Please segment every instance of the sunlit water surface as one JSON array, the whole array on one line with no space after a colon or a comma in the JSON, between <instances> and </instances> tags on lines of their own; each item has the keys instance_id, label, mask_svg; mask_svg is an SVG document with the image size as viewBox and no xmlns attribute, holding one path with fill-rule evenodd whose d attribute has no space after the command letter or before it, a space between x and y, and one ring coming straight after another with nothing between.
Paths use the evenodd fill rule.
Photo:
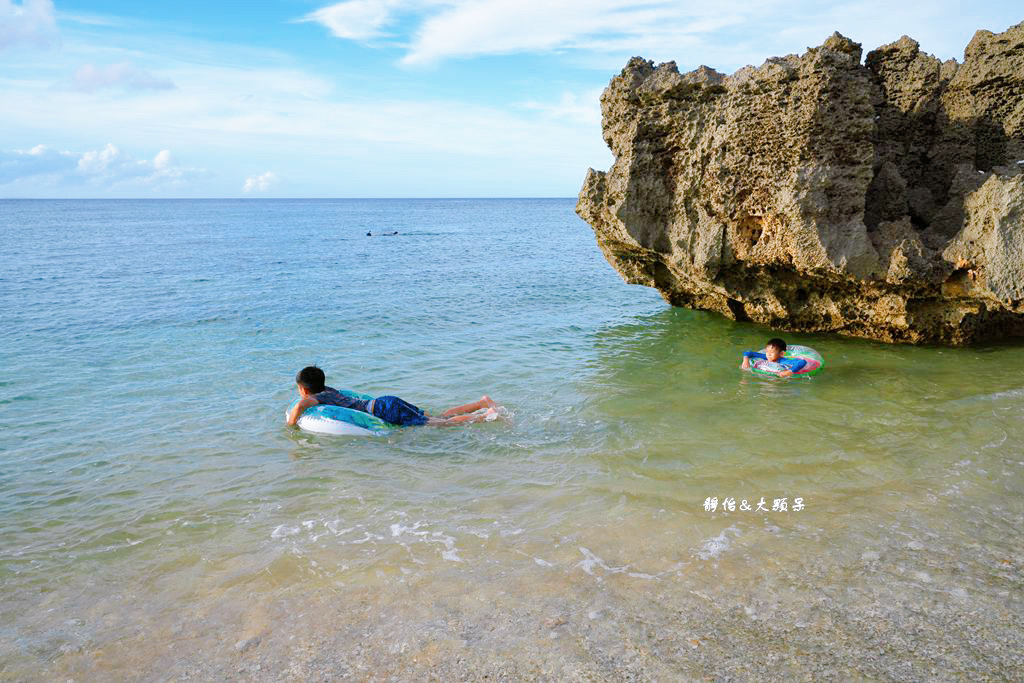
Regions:
<instances>
[{"instance_id":1,"label":"sunlit water surface","mask_svg":"<svg viewBox=\"0 0 1024 683\"><path fill-rule=\"evenodd\" d=\"M464 675L468 673L565 678L826 674L860 677L1009 676L1021 666L1024 455L1024 347L1013 345L960 350L900 347L824 336L786 335L823 353L828 369L812 380L772 381L738 372L739 351L760 346L771 331L665 305L655 291L622 284L567 200L373 201L3 201L0 212L0 678L174 678ZM283 427L297 369L314 362L326 369L330 385L397 395L435 411L488 393L509 407L513 420L457 429L411 428L384 438L320 437Z\"/></svg>"}]
</instances>

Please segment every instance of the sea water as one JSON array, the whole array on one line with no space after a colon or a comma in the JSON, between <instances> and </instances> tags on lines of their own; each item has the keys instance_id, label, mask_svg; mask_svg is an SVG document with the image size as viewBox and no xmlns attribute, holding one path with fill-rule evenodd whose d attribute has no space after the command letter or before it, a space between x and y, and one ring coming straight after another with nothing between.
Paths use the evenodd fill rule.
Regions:
<instances>
[{"instance_id":1,"label":"sea water","mask_svg":"<svg viewBox=\"0 0 1024 683\"><path fill-rule=\"evenodd\" d=\"M827 367L817 378L780 381L739 372L740 351L759 348L774 331L664 304L655 291L622 283L566 200L1 201L0 210L0 679L264 678L466 676L577 678L802 675L924 678L1019 674L1021 662L1024 490L1024 346L1013 344L967 349L913 348L829 336L783 335L821 351ZM463 427L404 429L382 438L318 437L283 426L298 368L316 363L333 387L397 395L435 412L489 394L508 408L509 420Z\"/></svg>"}]
</instances>

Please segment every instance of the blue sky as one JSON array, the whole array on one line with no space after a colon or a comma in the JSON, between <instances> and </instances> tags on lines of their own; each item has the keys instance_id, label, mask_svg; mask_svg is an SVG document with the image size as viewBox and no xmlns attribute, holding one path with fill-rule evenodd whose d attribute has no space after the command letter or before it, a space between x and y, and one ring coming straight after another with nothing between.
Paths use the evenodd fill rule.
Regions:
<instances>
[{"instance_id":1,"label":"blue sky","mask_svg":"<svg viewBox=\"0 0 1024 683\"><path fill-rule=\"evenodd\" d=\"M706 64L726 73L780 54L800 53L837 30L864 45L866 51L907 34L937 57L959 59L976 28L1000 31L1024 19L1017 2L837 2L828 6L802 0L696 2L687 0L348 0L338 3L295 0L255 3L179 0L172 2L0 0L0 197L386 197L575 196L588 166L606 168L612 159L601 137L598 98L607 82L633 54L659 61L675 60L682 71Z\"/></svg>"}]
</instances>

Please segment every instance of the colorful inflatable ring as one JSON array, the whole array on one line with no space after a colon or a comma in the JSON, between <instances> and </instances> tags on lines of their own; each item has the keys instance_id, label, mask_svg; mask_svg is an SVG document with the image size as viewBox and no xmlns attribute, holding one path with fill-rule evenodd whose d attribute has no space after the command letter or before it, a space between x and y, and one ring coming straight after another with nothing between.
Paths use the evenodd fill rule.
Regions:
<instances>
[{"instance_id":1,"label":"colorful inflatable ring","mask_svg":"<svg viewBox=\"0 0 1024 683\"><path fill-rule=\"evenodd\" d=\"M821 355L815 350L809 347L800 345L789 345L783 354L784 358L800 359L806 361L806 365L798 372L793 374L794 377L810 377L819 373L824 367L824 361ZM779 372L786 370L784 366L778 363L762 359L751 359L750 367L753 372L759 374L777 376Z\"/></svg>"},{"instance_id":2,"label":"colorful inflatable ring","mask_svg":"<svg viewBox=\"0 0 1024 683\"><path fill-rule=\"evenodd\" d=\"M396 427L371 414L338 406L321 404L310 407L301 414L296 423L300 429L313 433L333 435L378 436L386 434ZM348 390L338 390L344 395L370 401L373 397ZM297 401L291 405L293 409Z\"/></svg>"}]
</instances>

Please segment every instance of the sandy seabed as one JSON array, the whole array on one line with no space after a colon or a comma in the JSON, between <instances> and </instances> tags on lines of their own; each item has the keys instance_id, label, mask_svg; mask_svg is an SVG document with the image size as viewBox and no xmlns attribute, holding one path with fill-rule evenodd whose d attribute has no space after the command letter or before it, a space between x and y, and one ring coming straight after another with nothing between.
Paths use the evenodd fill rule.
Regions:
<instances>
[{"instance_id":1,"label":"sandy seabed","mask_svg":"<svg viewBox=\"0 0 1024 683\"><path fill-rule=\"evenodd\" d=\"M357 574L297 581L309 559L283 556L265 581L249 577L223 583L176 609L146 612L152 596L124 594L97 604L82 622L106 619L111 639L98 634L75 646L72 634L44 670L0 669L3 679L118 680L665 680L1014 680L1024 669L1024 620L1020 602L1024 557L1011 547L975 546L968 561L951 554L940 537L915 541L897 522L890 529L888 544L863 551L851 536L849 554L828 551L810 537L805 545L779 542L789 531L766 521L763 530L739 532L735 527L681 553L671 519L647 520L642 533L635 523L583 530L539 548L494 538L462 551L462 558L419 566L387 561Z\"/></svg>"}]
</instances>

